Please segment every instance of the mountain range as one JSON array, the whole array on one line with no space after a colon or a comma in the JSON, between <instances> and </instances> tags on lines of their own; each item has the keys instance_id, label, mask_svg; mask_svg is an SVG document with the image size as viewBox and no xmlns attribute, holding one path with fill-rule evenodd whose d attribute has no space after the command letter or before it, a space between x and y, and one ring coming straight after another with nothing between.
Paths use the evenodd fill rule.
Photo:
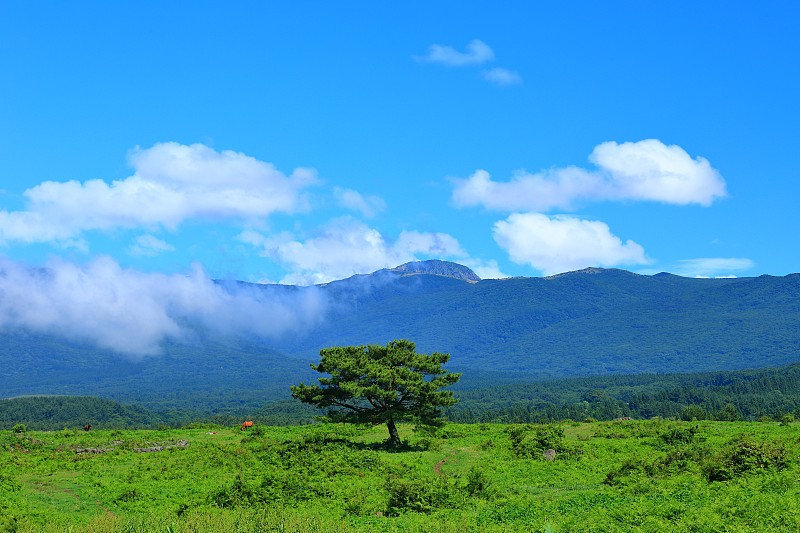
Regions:
<instances>
[{"instance_id":1,"label":"mountain range","mask_svg":"<svg viewBox=\"0 0 800 533\"><path fill-rule=\"evenodd\" d=\"M693 279L665 273L647 276L616 269L588 269L543 278L525 277L482 281L468 267L444 261L422 261L311 287L218 282L226 290L257 290L266 300L315 291L326 304L317 321L279 337L217 336L200 328L191 341L164 341L161 354L135 361L87 342L77 342L54 334L44 335L17 329L0 331L0 397L39 394L90 395L176 408L225 406L287 398L289 384L316 379L308 364L317 361L320 348L336 345L382 343L401 337L415 341L419 352L450 352L449 370L463 372L462 387L597 375L696 372L773 367L800 361L800 274L720 279Z\"/></svg>"}]
</instances>

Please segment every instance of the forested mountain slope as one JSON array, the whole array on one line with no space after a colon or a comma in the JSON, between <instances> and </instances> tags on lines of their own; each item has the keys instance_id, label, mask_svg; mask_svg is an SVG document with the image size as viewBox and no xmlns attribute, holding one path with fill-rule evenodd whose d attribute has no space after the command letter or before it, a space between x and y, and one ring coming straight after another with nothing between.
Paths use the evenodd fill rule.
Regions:
<instances>
[{"instance_id":1,"label":"forested mountain slope","mask_svg":"<svg viewBox=\"0 0 800 533\"><path fill-rule=\"evenodd\" d=\"M0 330L0 397L34 394L95 395L122 401L154 402L180 409L199 405L232 407L254 401L287 398L289 384L315 379L308 363L315 362L322 347L347 344L384 343L397 338L411 338L422 352L437 351L451 353L449 369L464 372L463 386L521 382L563 377L617 374L700 372L781 366L800 361L800 275L730 279L690 279L667 274L644 276L620 270L589 269L545 278L519 278L480 281L464 266L432 260L312 287L219 283L226 290L257 290L268 300L315 290L325 305L319 319L310 326L276 338L228 335L221 337L199 327L190 340L164 342L160 354L135 360L54 334L44 335L18 330Z\"/></svg>"}]
</instances>

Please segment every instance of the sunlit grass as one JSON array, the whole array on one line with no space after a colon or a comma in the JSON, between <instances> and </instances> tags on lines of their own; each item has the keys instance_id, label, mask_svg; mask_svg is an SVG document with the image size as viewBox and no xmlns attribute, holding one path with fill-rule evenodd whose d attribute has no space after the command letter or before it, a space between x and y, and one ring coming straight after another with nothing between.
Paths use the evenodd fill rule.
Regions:
<instances>
[{"instance_id":1,"label":"sunlit grass","mask_svg":"<svg viewBox=\"0 0 800 533\"><path fill-rule=\"evenodd\" d=\"M255 432L241 432L237 427L148 431L114 431L0 432L0 531L631 531L800 531L800 432L797 424L651 421L565 423L544 434L556 453L554 460L545 459L535 439L539 426L521 427L524 438L515 449L507 426L494 424L450 425L431 435L415 433L409 425L400 429L407 446L400 450L384 448L385 428L324 425L297 427L261 427ZM745 468L731 470L724 481L709 480L715 461L750 461ZM732 446L741 441L744 451L762 455L741 458ZM140 453L136 448L166 446L161 452ZM391 497L400 507L389 507ZM188 446L174 446L184 439Z\"/></svg>"}]
</instances>

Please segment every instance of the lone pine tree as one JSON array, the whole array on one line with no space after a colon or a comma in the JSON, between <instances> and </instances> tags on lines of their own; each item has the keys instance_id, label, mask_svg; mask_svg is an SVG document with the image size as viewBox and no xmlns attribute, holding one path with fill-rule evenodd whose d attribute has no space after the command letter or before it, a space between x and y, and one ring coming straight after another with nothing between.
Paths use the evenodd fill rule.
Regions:
<instances>
[{"instance_id":1,"label":"lone pine tree","mask_svg":"<svg viewBox=\"0 0 800 533\"><path fill-rule=\"evenodd\" d=\"M436 426L441 424L441 407L453 405L457 402L451 391L441 389L457 382L462 374L448 372L441 367L450 359L449 354L433 353L429 355L417 353L414 342L406 340L395 340L385 345L369 345L326 348L320 351L320 363L311 365L314 370L331 376L318 378L319 384L310 386L303 383L291 387L292 396L305 403L328 409L329 416L337 420L357 423L386 424L389 432L389 445L396 446L401 443L395 422L411 420L421 425Z\"/></svg>"}]
</instances>

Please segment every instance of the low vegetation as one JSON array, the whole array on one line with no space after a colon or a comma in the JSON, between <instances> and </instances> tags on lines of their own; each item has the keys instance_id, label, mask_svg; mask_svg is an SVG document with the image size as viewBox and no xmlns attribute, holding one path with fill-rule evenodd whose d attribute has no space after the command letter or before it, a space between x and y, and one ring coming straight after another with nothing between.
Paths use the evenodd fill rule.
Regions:
<instances>
[{"instance_id":1,"label":"low vegetation","mask_svg":"<svg viewBox=\"0 0 800 533\"><path fill-rule=\"evenodd\" d=\"M694 374L655 374L616 376L600 376L511 384L493 383L490 375L468 374L451 389L458 403L443 410L444 418L452 422L469 423L495 422L512 423L540 423L567 419L582 420L591 418L603 421L626 417L645 419L655 417L706 420L792 421L800 416L800 365L796 364L778 368ZM236 407L226 406L224 398L217 404L197 404L193 409L174 409L169 397L146 408L91 397L59 396L41 396L0 399L0 429L11 429L19 423L33 430L55 430L92 424L95 428L114 429L156 428L163 426L180 427L199 421L231 426L246 418L268 425L297 425L312 423L319 410L289 398L284 400L268 402L238 399ZM239 397L231 394L227 401Z\"/></svg>"},{"instance_id":2,"label":"low vegetation","mask_svg":"<svg viewBox=\"0 0 800 533\"><path fill-rule=\"evenodd\" d=\"M657 419L545 424L453 424L417 432L410 425L398 424L402 447L387 447L384 427L334 423L289 427L256 425L248 430L210 425L158 430L66 430L42 432L20 427L0 432L0 531L132 531L315 531L800 531L800 425L790 420L762 422L686 421Z\"/></svg>"}]
</instances>

